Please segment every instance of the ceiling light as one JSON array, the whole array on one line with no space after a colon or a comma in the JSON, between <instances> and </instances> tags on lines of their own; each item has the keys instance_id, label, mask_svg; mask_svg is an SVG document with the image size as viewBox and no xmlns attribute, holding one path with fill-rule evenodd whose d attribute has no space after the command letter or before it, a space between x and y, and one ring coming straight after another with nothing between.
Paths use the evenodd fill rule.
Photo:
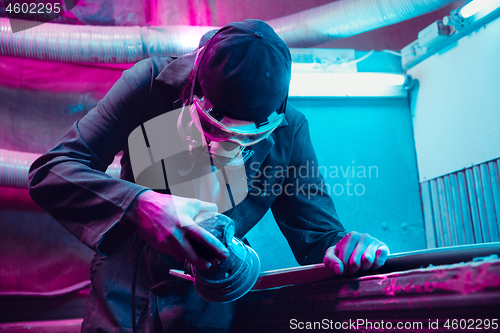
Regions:
<instances>
[{"instance_id":1,"label":"ceiling light","mask_svg":"<svg viewBox=\"0 0 500 333\"><path fill-rule=\"evenodd\" d=\"M292 75L289 93L290 97L407 97L407 88L411 80L407 75L401 74L361 72L353 73L292 73Z\"/></svg>"}]
</instances>

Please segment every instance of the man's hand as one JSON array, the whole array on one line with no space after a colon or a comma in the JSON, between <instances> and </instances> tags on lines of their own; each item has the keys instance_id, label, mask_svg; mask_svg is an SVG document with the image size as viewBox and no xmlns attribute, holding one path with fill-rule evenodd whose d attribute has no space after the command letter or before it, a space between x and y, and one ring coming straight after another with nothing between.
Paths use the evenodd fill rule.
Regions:
<instances>
[{"instance_id":1,"label":"man's hand","mask_svg":"<svg viewBox=\"0 0 500 333\"><path fill-rule=\"evenodd\" d=\"M140 194L134 203L132 210L136 210L128 218L136 225L139 235L152 246L161 252L172 255L176 260L182 262L186 260L199 269L208 269L212 264L204 259L194 250L192 241L200 243L221 258L227 258L229 253L225 246L213 235L195 223L194 219L200 212L212 212L217 213L217 205L203 201L163 194L152 191L147 191Z\"/></svg>"},{"instance_id":2,"label":"man's hand","mask_svg":"<svg viewBox=\"0 0 500 333\"><path fill-rule=\"evenodd\" d=\"M342 238L336 245L331 247L326 251L324 259L324 264L334 270L337 275L345 273L352 274L359 272L364 272L370 269L376 270L384 264L389 254L389 249L385 244L367 234L361 234L357 232L351 232Z\"/></svg>"}]
</instances>

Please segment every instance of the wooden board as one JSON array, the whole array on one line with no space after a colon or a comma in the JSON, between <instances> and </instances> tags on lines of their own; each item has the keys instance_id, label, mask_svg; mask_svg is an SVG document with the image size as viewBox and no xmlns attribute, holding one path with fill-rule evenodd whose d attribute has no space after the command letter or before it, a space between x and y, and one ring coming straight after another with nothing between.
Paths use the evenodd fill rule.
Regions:
<instances>
[{"instance_id":1,"label":"wooden board","mask_svg":"<svg viewBox=\"0 0 500 333\"><path fill-rule=\"evenodd\" d=\"M353 275L348 277L366 275L381 274L390 272L421 268L425 267L458 263L471 261L476 258L487 257L493 255L500 256L500 242L477 244L414 251L394 254L389 255L385 265L376 271L370 271L363 274ZM317 282L325 280L336 279L346 279L346 275L337 276L334 272L323 264L310 265L281 269L262 272L252 290L260 290L285 286Z\"/></svg>"}]
</instances>

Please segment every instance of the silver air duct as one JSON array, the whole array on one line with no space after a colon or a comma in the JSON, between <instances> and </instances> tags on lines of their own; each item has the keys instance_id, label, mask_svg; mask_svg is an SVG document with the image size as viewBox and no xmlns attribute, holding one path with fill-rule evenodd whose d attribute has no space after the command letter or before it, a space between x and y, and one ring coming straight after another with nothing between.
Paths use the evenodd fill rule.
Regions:
<instances>
[{"instance_id":1,"label":"silver air duct","mask_svg":"<svg viewBox=\"0 0 500 333\"><path fill-rule=\"evenodd\" d=\"M28 172L30 166L39 155L37 154L13 151L2 149L0 149L0 187L28 188Z\"/></svg>"},{"instance_id":2,"label":"silver air duct","mask_svg":"<svg viewBox=\"0 0 500 333\"><path fill-rule=\"evenodd\" d=\"M191 52L197 47L201 36L214 27L192 26L144 27L117 27L83 26L47 23L25 30L13 34L8 18L0 18L0 54L10 56L45 60L75 62L102 63L132 63L156 55L180 55Z\"/></svg>"},{"instance_id":3,"label":"silver air duct","mask_svg":"<svg viewBox=\"0 0 500 333\"><path fill-rule=\"evenodd\" d=\"M457 0L380 0L376 1L370 0L344 0L313 8L291 15L268 21L282 39L286 42L289 47L310 47L334 40L349 37L407 20L431 12L454 2Z\"/></svg>"},{"instance_id":4,"label":"silver air duct","mask_svg":"<svg viewBox=\"0 0 500 333\"><path fill-rule=\"evenodd\" d=\"M13 34L8 18L0 18L0 54L3 55L44 60L99 63L132 63L154 55L181 55L196 49L202 34L216 27L198 26L130 27L78 26L48 23ZM430 12L452 3L457 0L345 0L335 2L269 21L268 22L290 47L310 47L333 40L348 37L396 23ZM28 188L27 174L30 165L38 155L34 154L14 152L0 149L0 187L11 187ZM114 163L115 167L111 168L113 176L119 175L119 166Z\"/></svg>"},{"instance_id":5,"label":"silver air duct","mask_svg":"<svg viewBox=\"0 0 500 333\"><path fill-rule=\"evenodd\" d=\"M40 155L40 154L22 152L0 149L0 187L7 187L28 189L29 187L28 173L31 165ZM115 159L106 172L113 177L119 178L120 172L120 163L118 158Z\"/></svg>"},{"instance_id":6,"label":"silver air duct","mask_svg":"<svg viewBox=\"0 0 500 333\"><path fill-rule=\"evenodd\" d=\"M78 26L48 23L13 34L8 19L0 18L0 54L4 55L44 60L99 63L131 63L155 55L179 55L187 53L195 49L201 36L206 32L217 27L197 26L132 27ZM433 11L449 4L457 0L345 0L335 2L269 21L268 22L290 47L310 47L333 40L351 36L400 22Z\"/></svg>"}]
</instances>

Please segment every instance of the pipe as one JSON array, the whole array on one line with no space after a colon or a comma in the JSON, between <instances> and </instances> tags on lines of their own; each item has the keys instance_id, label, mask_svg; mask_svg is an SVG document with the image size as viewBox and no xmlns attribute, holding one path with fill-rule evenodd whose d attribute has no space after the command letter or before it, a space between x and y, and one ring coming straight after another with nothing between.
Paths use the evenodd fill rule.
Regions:
<instances>
[{"instance_id":1,"label":"pipe","mask_svg":"<svg viewBox=\"0 0 500 333\"><path fill-rule=\"evenodd\" d=\"M31 165L40 155L40 154L22 152L0 149L0 187L22 188L27 189L29 188L28 172ZM113 177L119 178L120 172L120 157L115 157L115 159L106 172Z\"/></svg>"},{"instance_id":2,"label":"pipe","mask_svg":"<svg viewBox=\"0 0 500 333\"><path fill-rule=\"evenodd\" d=\"M195 50L202 35L215 27L200 26L128 27L78 26L46 23L33 28L13 33L8 19L0 18L0 54L5 55L46 60L95 63L100 62L123 63L134 62L155 55L180 55ZM346 0L335 2L269 21L268 22L290 47L310 47L333 40L352 36L399 22L433 11L449 4L457 0Z\"/></svg>"},{"instance_id":3,"label":"pipe","mask_svg":"<svg viewBox=\"0 0 500 333\"><path fill-rule=\"evenodd\" d=\"M0 54L10 56L57 61L100 63L133 63L145 58L156 55L181 55L192 51L197 48L201 35L215 27L193 26L143 27L136 26L130 27L112 27L71 25L47 23L25 30L13 33L9 19L0 17Z\"/></svg>"},{"instance_id":4,"label":"pipe","mask_svg":"<svg viewBox=\"0 0 500 333\"><path fill-rule=\"evenodd\" d=\"M349 1L337 1L280 18L268 21L282 39L286 42L289 47L308 47L318 45L333 40L352 36L407 20L430 12L455 2L455 0L351 0Z\"/></svg>"},{"instance_id":5,"label":"pipe","mask_svg":"<svg viewBox=\"0 0 500 333\"><path fill-rule=\"evenodd\" d=\"M39 154L20 152L0 149L0 187L29 188L28 175L29 167L39 156Z\"/></svg>"}]
</instances>

